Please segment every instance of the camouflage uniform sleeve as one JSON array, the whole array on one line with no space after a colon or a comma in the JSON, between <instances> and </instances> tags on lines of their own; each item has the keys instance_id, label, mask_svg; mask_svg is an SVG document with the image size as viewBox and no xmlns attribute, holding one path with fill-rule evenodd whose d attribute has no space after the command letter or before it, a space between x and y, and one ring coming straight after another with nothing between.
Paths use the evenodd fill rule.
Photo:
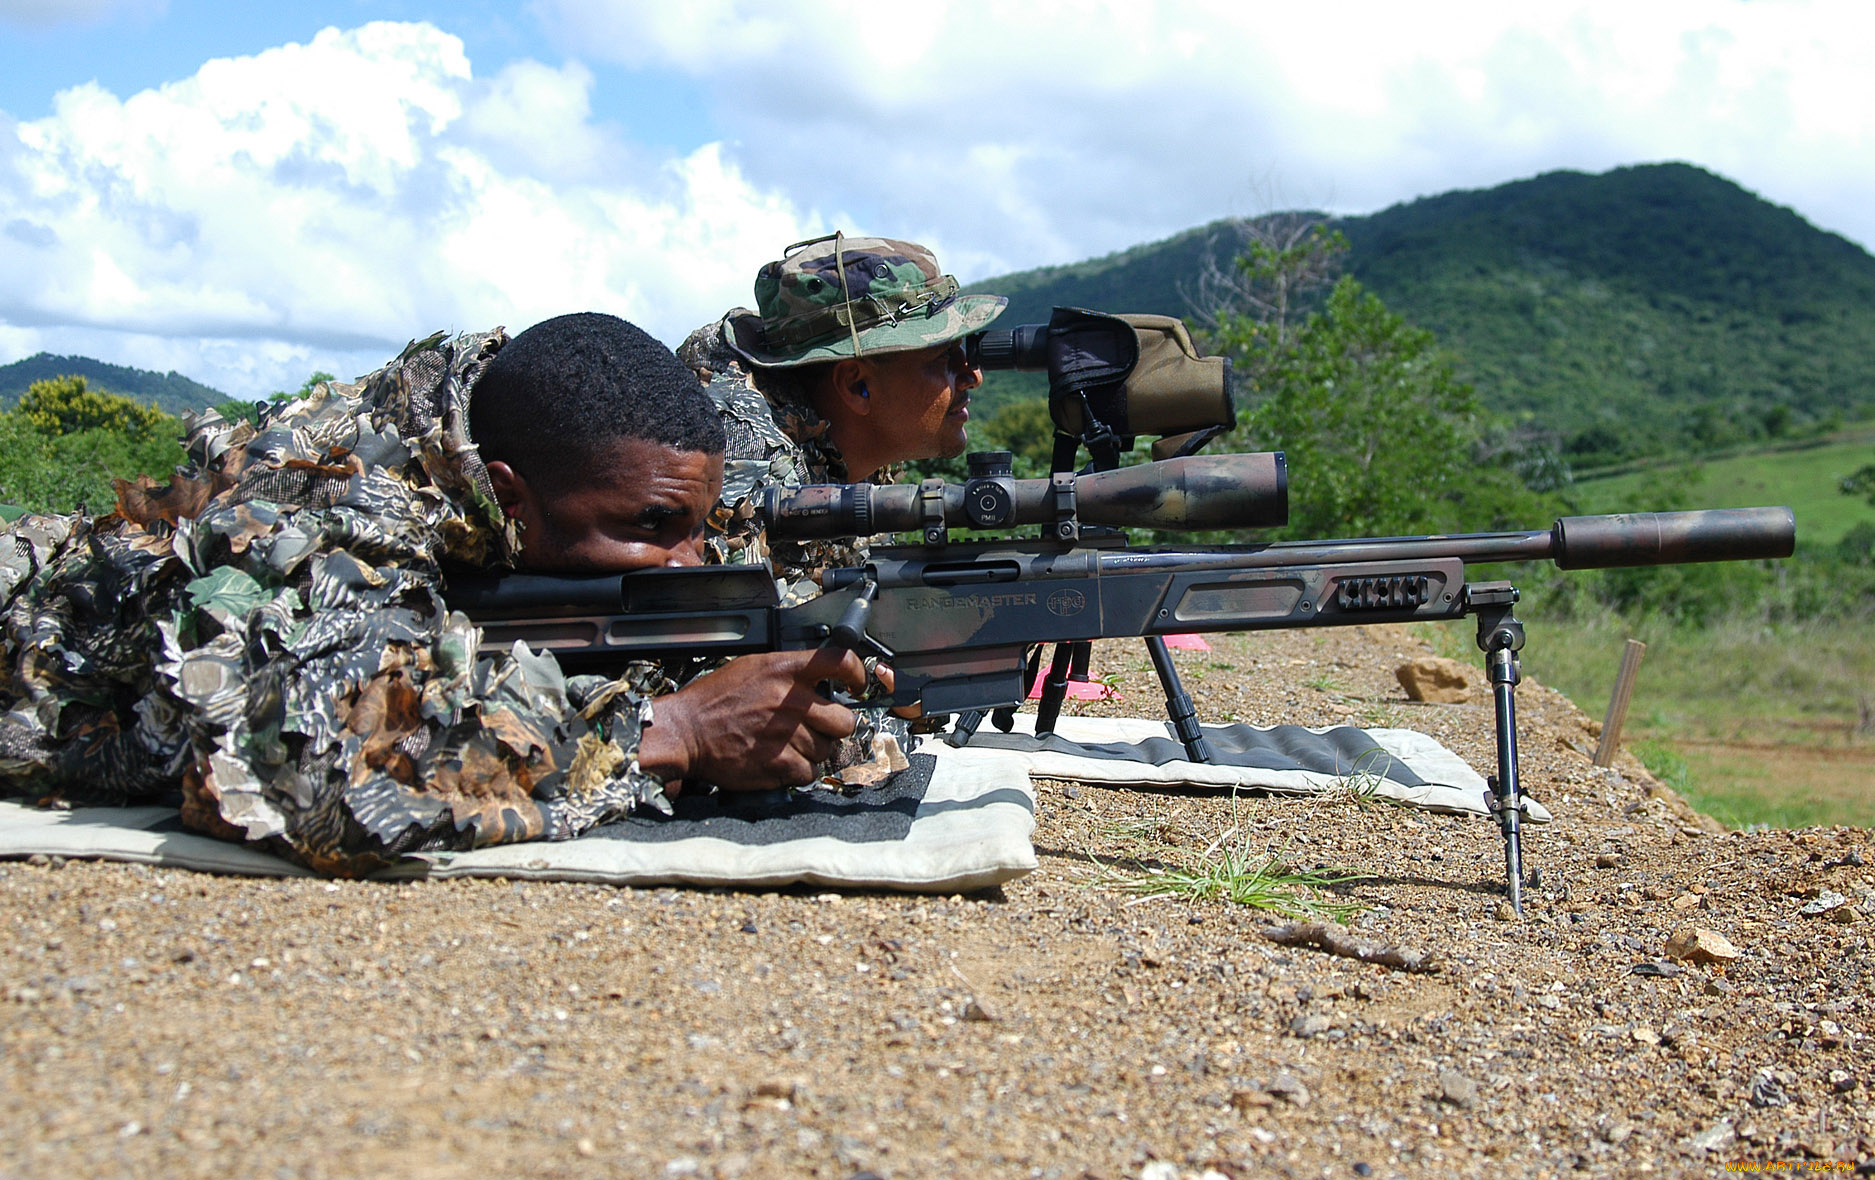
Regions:
<instances>
[{"instance_id":1,"label":"camouflage uniform sleeve","mask_svg":"<svg viewBox=\"0 0 1875 1180\"><path fill-rule=\"evenodd\" d=\"M615 680L565 679L554 660L521 647L493 657L478 656L478 631L439 598L444 561L487 565L514 548L464 428L467 386L504 338L498 333L415 343L397 363L358 386L334 385L271 411L258 427L207 416L195 423L190 444L199 466L162 489L146 481L120 490L120 514L71 533L8 605L8 708L0 748L26 747L12 781L72 803L126 802L180 789L185 823L223 837L262 843L324 873L361 875L415 851L459 850L520 840L570 838L639 807L664 805L662 781L640 769L636 756L654 696L672 687L655 665L636 664Z\"/></svg>"}]
</instances>

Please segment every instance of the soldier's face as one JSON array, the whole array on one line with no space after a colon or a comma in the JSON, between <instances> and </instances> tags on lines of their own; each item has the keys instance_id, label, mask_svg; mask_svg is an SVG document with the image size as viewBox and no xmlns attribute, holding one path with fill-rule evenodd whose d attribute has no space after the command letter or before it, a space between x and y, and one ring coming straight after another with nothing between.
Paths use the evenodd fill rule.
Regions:
<instances>
[{"instance_id":1,"label":"soldier's face","mask_svg":"<svg viewBox=\"0 0 1875 1180\"><path fill-rule=\"evenodd\" d=\"M526 569L562 572L622 572L653 567L701 565L703 527L722 490L723 455L678 450L645 440L629 439L614 444L563 494L545 498L527 487L509 509L523 524L521 563Z\"/></svg>"},{"instance_id":2,"label":"soldier's face","mask_svg":"<svg viewBox=\"0 0 1875 1180\"><path fill-rule=\"evenodd\" d=\"M871 357L872 374L868 381L873 409L897 456L893 461L956 457L966 451L969 392L981 384L981 372L967 365L961 341L920 350Z\"/></svg>"}]
</instances>

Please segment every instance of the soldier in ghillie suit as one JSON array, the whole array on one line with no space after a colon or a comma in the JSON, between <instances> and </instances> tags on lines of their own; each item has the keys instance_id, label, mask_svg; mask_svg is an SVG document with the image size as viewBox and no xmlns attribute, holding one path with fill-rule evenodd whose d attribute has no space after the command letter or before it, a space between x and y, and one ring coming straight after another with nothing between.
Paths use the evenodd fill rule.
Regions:
<instances>
[{"instance_id":1,"label":"soldier in ghillie suit","mask_svg":"<svg viewBox=\"0 0 1875 1180\"><path fill-rule=\"evenodd\" d=\"M917 459L955 457L965 451L969 393L981 383L981 373L966 363L961 339L988 326L1007 303L1001 296L959 295L957 280L943 273L931 251L910 242L836 235L795 244L759 270L754 287L757 311L739 308L689 336L677 354L706 384L728 432L724 493L707 542L713 561L772 563L788 598L812 597L820 570L854 563L861 550L834 542L767 544L752 519L751 496L762 488L863 480L890 484L896 465Z\"/></svg>"},{"instance_id":2,"label":"soldier in ghillie suit","mask_svg":"<svg viewBox=\"0 0 1875 1180\"><path fill-rule=\"evenodd\" d=\"M352 876L414 852L571 837L642 806L661 807L686 779L757 790L806 781L854 727L854 715L813 692L823 680L863 685L861 662L849 653L768 653L740 658L679 689L657 664L634 663L620 677L565 676L552 657L525 649L478 658L478 631L439 597L448 567L619 570L700 563L704 522L720 493L723 435L711 406L667 348L616 317L580 314L547 321L509 341L502 331L425 339L356 385L326 384L304 399L262 409L258 426L209 414L191 421L188 468L167 483L120 484L117 511L101 518L28 516L0 530L0 605L4 605L5 659L0 675L0 788L68 804L121 804L176 796L189 827L267 846L319 871Z\"/></svg>"}]
</instances>

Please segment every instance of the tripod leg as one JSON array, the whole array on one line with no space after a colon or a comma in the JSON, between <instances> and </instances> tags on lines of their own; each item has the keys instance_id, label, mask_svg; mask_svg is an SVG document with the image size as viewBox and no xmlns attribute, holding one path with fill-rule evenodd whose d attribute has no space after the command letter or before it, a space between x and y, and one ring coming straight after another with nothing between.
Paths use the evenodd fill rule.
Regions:
<instances>
[{"instance_id":1,"label":"tripod leg","mask_svg":"<svg viewBox=\"0 0 1875 1180\"><path fill-rule=\"evenodd\" d=\"M1184 691L1164 639L1155 635L1146 637L1146 646L1165 693L1167 714L1191 761L1208 764L1213 759L1208 744L1202 733L1191 698Z\"/></svg>"}]
</instances>

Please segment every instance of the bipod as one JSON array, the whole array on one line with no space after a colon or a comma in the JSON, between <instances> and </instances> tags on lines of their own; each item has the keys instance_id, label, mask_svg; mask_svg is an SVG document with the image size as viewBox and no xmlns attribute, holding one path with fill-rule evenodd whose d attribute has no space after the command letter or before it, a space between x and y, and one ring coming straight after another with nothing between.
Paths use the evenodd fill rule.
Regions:
<instances>
[{"instance_id":1,"label":"bipod","mask_svg":"<svg viewBox=\"0 0 1875 1180\"><path fill-rule=\"evenodd\" d=\"M1477 617L1477 644L1485 656L1487 676L1493 690L1497 775L1489 776L1486 802L1497 820L1503 837L1509 901L1517 917L1522 918L1521 890L1523 877L1520 830L1523 804L1519 780L1514 691L1522 676L1518 655L1526 640L1522 623L1514 618L1513 609L1520 594L1509 582L1485 582L1466 586L1466 610Z\"/></svg>"},{"instance_id":2,"label":"bipod","mask_svg":"<svg viewBox=\"0 0 1875 1180\"><path fill-rule=\"evenodd\" d=\"M1212 754L1201 729L1192 700L1184 690L1163 636L1142 637L1165 696L1167 717L1191 761L1203 764L1212 762ZM1096 418L1084 395L1078 398L1084 428L1080 436L1057 432L1053 468L1058 471L1071 469L1079 448L1087 447L1091 471L1116 469L1123 444L1130 446L1132 439L1118 437ZM1091 643L1080 641L1057 645L1038 703L1036 734L1052 733L1071 678L1087 676ZM1203 439L1187 445L1195 451Z\"/></svg>"},{"instance_id":3,"label":"bipod","mask_svg":"<svg viewBox=\"0 0 1875 1180\"><path fill-rule=\"evenodd\" d=\"M1030 658L1021 684L1025 699L1041 675L1042 690L1038 699L1035 732L1039 736L1053 733L1071 680L1087 680L1092 643L1083 640L1056 644L1045 677L1041 671L1041 646L1037 646ZM1208 765L1213 757L1197 717L1195 705L1183 688L1163 636L1142 637L1165 695L1167 718L1191 761ZM1110 431L1095 415L1084 394L1076 394L1084 429L1077 435L1057 430L1051 467L1058 477L1072 471L1080 448L1085 447L1090 455L1089 471L1113 470L1133 440ZM982 712L961 713L944 740L953 747L964 747L983 722ZM1222 427L1198 431L1183 438L1177 455L1190 455L1220 431ZM1005 733L1013 727L1014 707L995 708L990 715L995 726Z\"/></svg>"}]
</instances>

